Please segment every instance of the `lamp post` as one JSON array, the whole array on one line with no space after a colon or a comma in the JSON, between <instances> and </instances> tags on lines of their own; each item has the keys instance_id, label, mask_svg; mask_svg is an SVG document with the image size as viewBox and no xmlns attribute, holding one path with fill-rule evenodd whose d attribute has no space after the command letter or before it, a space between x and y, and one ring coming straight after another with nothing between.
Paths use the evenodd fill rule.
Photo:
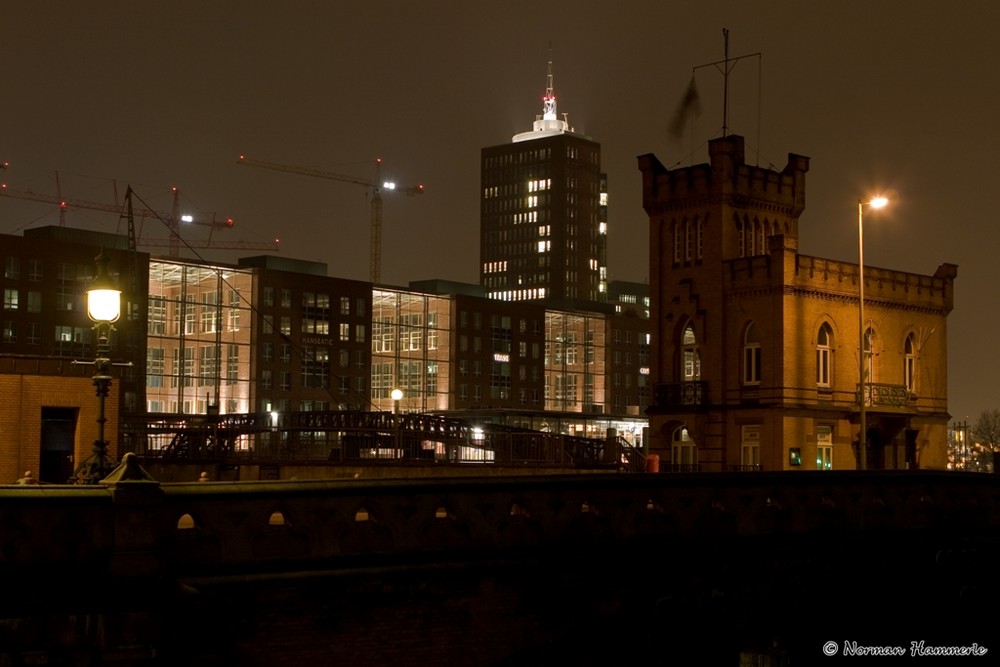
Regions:
<instances>
[{"instance_id":1,"label":"lamp post","mask_svg":"<svg viewBox=\"0 0 1000 667\"><path fill-rule=\"evenodd\" d=\"M114 469L113 462L108 459L107 450L108 443L105 439L105 404L111 385L110 334L114 330L113 323L119 319L121 310L121 291L117 289L107 270L108 260L102 251L96 259L97 271L87 295L88 315L93 322L96 339L96 355L94 361L90 363L96 368L92 379L98 400L97 435L91 455L77 467L76 475L79 483L96 484Z\"/></svg>"},{"instance_id":2,"label":"lamp post","mask_svg":"<svg viewBox=\"0 0 1000 667\"><path fill-rule=\"evenodd\" d=\"M400 402L404 396L404 392L398 388L394 388L390 393L393 403L393 412L394 436L396 452L395 453L396 456L402 456L402 425L398 417L399 413Z\"/></svg>"},{"instance_id":3,"label":"lamp post","mask_svg":"<svg viewBox=\"0 0 1000 667\"><path fill-rule=\"evenodd\" d=\"M872 198L868 201L858 200L858 245L859 267L859 392L859 416L860 426L857 470L863 470L867 469L866 394L867 383L866 376L865 343L864 293L863 232L863 212L865 206L875 209L883 208L888 202L887 198L880 196Z\"/></svg>"}]
</instances>

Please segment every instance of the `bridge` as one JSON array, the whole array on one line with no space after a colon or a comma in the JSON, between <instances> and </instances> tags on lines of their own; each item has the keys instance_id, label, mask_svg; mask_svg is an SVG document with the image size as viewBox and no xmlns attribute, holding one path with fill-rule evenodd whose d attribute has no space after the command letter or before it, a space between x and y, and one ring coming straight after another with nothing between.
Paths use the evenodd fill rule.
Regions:
<instances>
[{"instance_id":1,"label":"bridge","mask_svg":"<svg viewBox=\"0 0 1000 667\"><path fill-rule=\"evenodd\" d=\"M228 481L287 477L279 471L291 469L312 476L340 476L329 473L329 468L375 468L432 466L441 474L446 467L490 469L501 472L513 469L558 470L600 470L645 471L646 463L642 450L612 432L600 439L520 428L486 422L475 426L467 420L432 414L347 411L312 411L308 412L189 415L162 414L133 416L122 422L126 450L138 454L144 465L159 467L161 479L179 469L190 476L190 467L212 467L216 472L229 470Z\"/></svg>"},{"instance_id":2,"label":"bridge","mask_svg":"<svg viewBox=\"0 0 1000 667\"><path fill-rule=\"evenodd\" d=\"M5 486L0 496L0 665L222 665L384 664L403 665L657 665L814 664L827 640L873 645L977 643L1000 656L1000 644L982 609L999 592L992 570L1000 551L1000 476L932 471L564 475L317 481L162 483L148 478L135 456L131 455L101 486Z\"/></svg>"}]
</instances>

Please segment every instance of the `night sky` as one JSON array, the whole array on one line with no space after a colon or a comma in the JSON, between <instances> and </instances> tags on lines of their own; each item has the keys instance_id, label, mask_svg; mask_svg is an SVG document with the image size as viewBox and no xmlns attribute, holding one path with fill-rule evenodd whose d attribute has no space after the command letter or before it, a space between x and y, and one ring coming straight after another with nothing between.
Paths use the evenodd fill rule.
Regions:
<instances>
[{"instance_id":1,"label":"night sky","mask_svg":"<svg viewBox=\"0 0 1000 667\"><path fill-rule=\"evenodd\" d=\"M541 106L548 58L553 60L558 109L577 131L599 141L609 182L609 261L611 278L643 282L647 277L647 221L635 156L652 151L667 166L707 162L707 140L722 135L722 75L713 67L696 69L702 112L683 139L673 139L667 128L694 68L723 59L723 28L730 29L729 56L743 56L730 73L730 132L746 136L747 161L782 169L790 152L812 158L800 227L800 253L857 262L857 199L884 189L896 194L890 209L865 217L865 264L929 275L943 262L959 264L954 311L949 319L949 409L956 419L974 418L985 408L999 408L1000 226L994 221L1000 142L997 137L1000 4L994 0L773 2L580 2L193 1L80 3L0 0L0 66L3 72L0 111L0 158L11 165L0 177L11 188L55 195L57 171L62 196L111 203L128 183L154 211L171 211L170 187L179 187L184 211L203 218L232 216L236 228L216 232L214 240L265 243L280 236L283 256L327 262L330 275L367 280L369 231L366 191L360 186L237 165L238 155L369 178L380 155L384 175L406 185L425 184L424 196L385 196L382 277L389 285L430 278L478 281L479 151L529 129ZM4 198L0 200L0 233L59 223L53 206ZM75 210L66 225L124 233L115 214ZM159 222L145 220L143 238L166 238ZM235 253L198 249L204 259L233 262ZM186 238L205 241L207 229L196 226Z\"/></svg>"}]
</instances>

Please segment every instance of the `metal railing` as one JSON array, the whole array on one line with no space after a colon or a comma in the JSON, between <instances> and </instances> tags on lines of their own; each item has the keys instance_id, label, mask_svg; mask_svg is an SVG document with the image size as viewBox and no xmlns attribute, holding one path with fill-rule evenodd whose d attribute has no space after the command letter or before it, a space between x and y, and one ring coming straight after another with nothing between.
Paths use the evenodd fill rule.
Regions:
<instances>
[{"instance_id":1,"label":"metal railing","mask_svg":"<svg viewBox=\"0 0 1000 667\"><path fill-rule=\"evenodd\" d=\"M267 413L228 415L146 415L129 419L122 423L128 450L144 459L168 462L212 462L224 464L312 463L317 464L418 464L438 463L644 470L645 462L640 451L621 438L596 439L489 424L474 426L463 420L434 415L379 412L333 411L327 412Z\"/></svg>"},{"instance_id":2,"label":"metal railing","mask_svg":"<svg viewBox=\"0 0 1000 667\"><path fill-rule=\"evenodd\" d=\"M914 397L905 385L901 385L881 383L865 383L863 387L865 400L865 406L907 407ZM862 387L858 386L855 396L856 402Z\"/></svg>"},{"instance_id":3,"label":"metal railing","mask_svg":"<svg viewBox=\"0 0 1000 667\"><path fill-rule=\"evenodd\" d=\"M656 407L667 408L678 406L695 406L707 404L708 398L707 381L688 381L673 383L659 383L654 386L654 402Z\"/></svg>"}]
</instances>

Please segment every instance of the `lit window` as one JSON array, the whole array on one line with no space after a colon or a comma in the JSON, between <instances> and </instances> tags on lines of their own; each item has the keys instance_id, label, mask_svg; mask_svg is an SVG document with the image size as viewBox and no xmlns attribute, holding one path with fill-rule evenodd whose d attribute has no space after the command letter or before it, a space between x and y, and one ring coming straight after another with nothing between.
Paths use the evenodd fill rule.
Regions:
<instances>
[{"instance_id":1,"label":"lit window","mask_svg":"<svg viewBox=\"0 0 1000 667\"><path fill-rule=\"evenodd\" d=\"M694 330L692 325L688 324L683 333L682 342L683 381L695 381L700 380L700 354L696 342Z\"/></svg>"},{"instance_id":2,"label":"lit window","mask_svg":"<svg viewBox=\"0 0 1000 667\"><path fill-rule=\"evenodd\" d=\"M679 470L692 469L696 467L698 463L698 457L697 448L690 436L687 428L682 426L674 430L672 439L671 450L671 466Z\"/></svg>"},{"instance_id":3,"label":"lit window","mask_svg":"<svg viewBox=\"0 0 1000 667\"><path fill-rule=\"evenodd\" d=\"M872 382L876 381L876 372L874 348L876 343L876 335L873 329L870 327L866 330L864 338L863 357L865 359L864 368L864 382ZM866 400L870 403L870 396Z\"/></svg>"},{"instance_id":4,"label":"lit window","mask_svg":"<svg viewBox=\"0 0 1000 667\"><path fill-rule=\"evenodd\" d=\"M4 310L17 310L19 302L19 291L16 289L4 288Z\"/></svg>"},{"instance_id":5,"label":"lit window","mask_svg":"<svg viewBox=\"0 0 1000 667\"><path fill-rule=\"evenodd\" d=\"M831 387L831 354L832 330L829 324L825 323L820 328L817 339L816 355L817 369L816 382L819 387Z\"/></svg>"},{"instance_id":6,"label":"lit window","mask_svg":"<svg viewBox=\"0 0 1000 667\"><path fill-rule=\"evenodd\" d=\"M744 339L744 384L751 385L756 385L761 383L761 366L762 356L758 330L752 322L747 328Z\"/></svg>"},{"instance_id":7,"label":"lit window","mask_svg":"<svg viewBox=\"0 0 1000 667\"><path fill-rule=\"evenodd\" d=\"M915 392L915 380L916 360L915 343L913 334L909 334L906 339L904 346L904 363L903 367L904 375L904 384L907 391L911 393Z\"/></svg>"},{"instance_id":8,"label":"lit window","mask_svg":"<svg viewBox=\"0 0 1000 667\"><path fill-rule=\"evenodd\" d=\"M817 427L817 470L832 470L832 465L833 443L831 426L827 425L822 425Z\"/></svg>"},{"instance_id":9,"label":"lit window","mask_svg":"<svg viewBox=\"0 0 1000 667\"><path fill-rule=\"evenodd\" d=\"M745 425L741 427L742 434L741 441L741 467L744 469L757 469L760 465L760 449L761 429L760 425Z\"/></svg>"}]
</instances>

